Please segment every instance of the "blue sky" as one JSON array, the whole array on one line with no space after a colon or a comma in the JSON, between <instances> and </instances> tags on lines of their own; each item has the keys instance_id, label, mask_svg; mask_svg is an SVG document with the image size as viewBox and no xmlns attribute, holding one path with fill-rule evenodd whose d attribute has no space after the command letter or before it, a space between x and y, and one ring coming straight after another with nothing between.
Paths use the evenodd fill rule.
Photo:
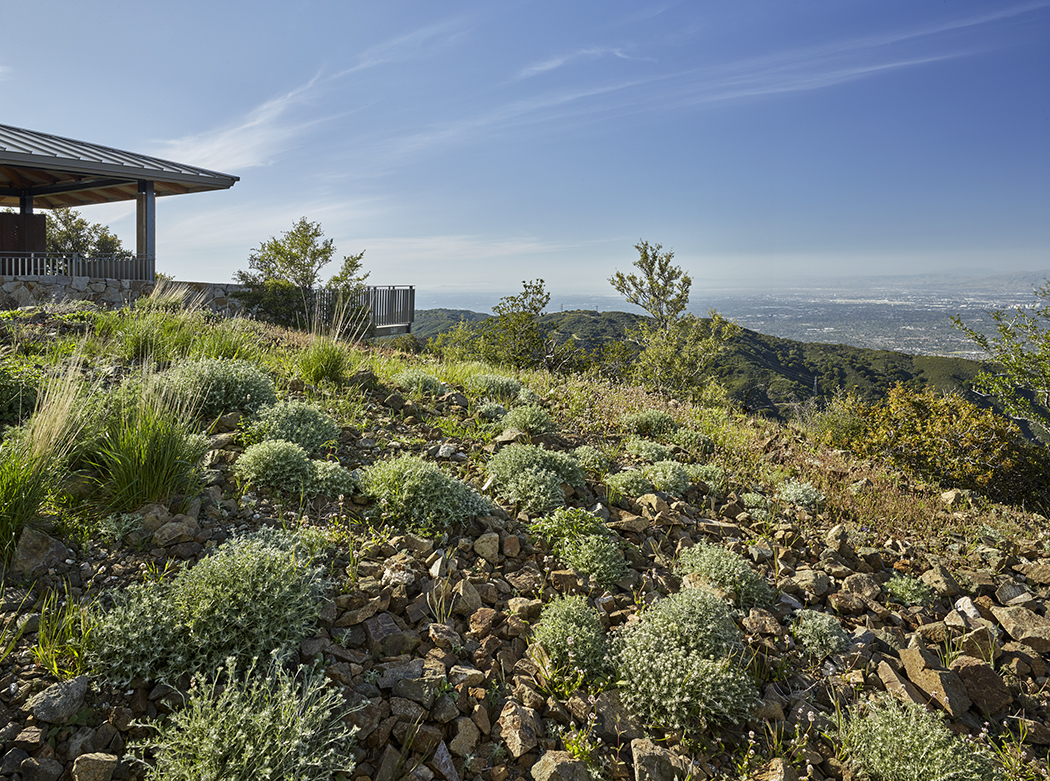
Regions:
<instances>
[{"instance_id":1,"label":"blue sky","mask_svg":"<svg viewBox=\"0 0 1050 781\"><path fill-rule=\"evenodd\" d=\"M425 296L468 290L484 299L520 290L520 280L542 277L556 294L610 295L609 275L632 264L638 239L662 243L694 277L694 290L744 284L784 284L826 275L891 274L978 268L1007 271L1050 268L1050 1L946 2L871 0L627 2L623 0L460 2L140 2L3 2L4 47L0 48L0 122L195 164L242 177L230 191L158 200L158 268L186 280L229 281L257 244L288 229L301 215L320 222L342 255L364 250L375 284L415 284ZM84 217L109 224L132 246L135 238L131 205L86 207Z\"/></svg>"}]
</instances>

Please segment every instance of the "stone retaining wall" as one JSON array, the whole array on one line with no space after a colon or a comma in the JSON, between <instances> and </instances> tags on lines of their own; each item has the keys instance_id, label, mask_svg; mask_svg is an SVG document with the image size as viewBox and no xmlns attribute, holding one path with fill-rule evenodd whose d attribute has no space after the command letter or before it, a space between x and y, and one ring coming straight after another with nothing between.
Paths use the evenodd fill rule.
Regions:
<instances>
[{"instance_id":1,"label":"stone retaining wall","mask_svg":"<svg viewBox=\"0 0 1050 781\"><path fill-rule=\"evenodd\" d=\"M105 307L120 307L132 303L137 299L150 293L156 284L151 282L64 276L45 276L41 277L0 277L0 309L15 309L26 306L34 306L71 300L88 300ZM237 300L230 297L235 291L244 290L243 286L230 283L174 282L168 284L186 285L192 292L204 295L203 307L231 316L244 310Z\"/></svg>"}]
</instances>

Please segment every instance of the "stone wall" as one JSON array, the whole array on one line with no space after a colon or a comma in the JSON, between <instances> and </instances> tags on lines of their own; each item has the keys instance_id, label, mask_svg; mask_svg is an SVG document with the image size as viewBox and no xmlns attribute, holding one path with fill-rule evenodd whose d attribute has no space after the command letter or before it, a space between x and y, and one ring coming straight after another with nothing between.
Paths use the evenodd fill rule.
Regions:
<instances>
[{"instance_id":1,"label":"stone wall","mask_svg":"<svg viewBox=\"0 0 1050 781\"><path fill-rule=\"evenodd\" d=\"M106 308L121 307L130 304L140 297L149 295L155 284L151 282L64 276L43 276L39 277L0 277L0 309L13 309L72 300L88 300ZM230 297L235 291L242 290L243 286L227 283L173 282L165 284L187 286L194 294L203 294L203 307L223 314L232 315L243 311L243 307L237 300Z\"/></svg>"}]
</instances>

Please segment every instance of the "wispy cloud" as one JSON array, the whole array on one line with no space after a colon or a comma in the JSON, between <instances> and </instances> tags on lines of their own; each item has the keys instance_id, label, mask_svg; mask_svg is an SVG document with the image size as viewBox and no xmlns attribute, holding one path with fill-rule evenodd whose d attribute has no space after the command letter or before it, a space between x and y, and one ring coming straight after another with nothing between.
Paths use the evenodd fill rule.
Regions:
<instances>
[{"instance_id":1,"label":"wispy cloud","mask_svg":"<svg viewBox=\"0 0 1050 781\"><path fill-rule=\"evenodd\" d=\"M0 81L6 80L12 76L14 72L13 68L9 66L0 65Z\"/></svg>"},{"instance_id":2,"label":"wispy cloud","mask_svg":"<svg viewBox=\"0 0 1050 781\"><path fill-rule=\"evenodd\" d=\"M577 49L571 52L560 54L521 69L517 74L517 78L522 79L528 78L552 71L579 60L596 60L608 55L625 60L637 59L626 54L622 48L597 46Z\"/></svg>"},{"instance_id":3,"label":"wispy cloud","mask_svg":"<svg viewBox=\"0 0 1050 781\"><path fill-rule=\"evenodd\" d=\"M452 20L418 29L368 48L358 54L354 65L335 74L332 78L336 78L389 63L411 59L417 59L452 45L463 39L467 32L465 24L462 20Z\"/></svg>"}]
</instances>

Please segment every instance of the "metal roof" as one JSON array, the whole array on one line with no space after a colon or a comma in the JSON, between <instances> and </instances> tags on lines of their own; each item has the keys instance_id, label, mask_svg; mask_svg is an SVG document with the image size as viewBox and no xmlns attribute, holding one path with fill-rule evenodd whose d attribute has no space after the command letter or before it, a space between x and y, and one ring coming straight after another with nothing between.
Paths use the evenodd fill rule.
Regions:
<instances>
[{"instance_id":1,"label":"metal roof","mask_svg":"<svg viewBox=\"0 0 1050 781\"><path fill-rule=\"evenodd\" d=\"M18 206L22 195L33 195L33 207L46 208L75 207L91 204L135 199L139 180L153 181L156 196L232 188L239 177L100 145L0 124L0 206Z\"/></svg>"}]
</instances>

